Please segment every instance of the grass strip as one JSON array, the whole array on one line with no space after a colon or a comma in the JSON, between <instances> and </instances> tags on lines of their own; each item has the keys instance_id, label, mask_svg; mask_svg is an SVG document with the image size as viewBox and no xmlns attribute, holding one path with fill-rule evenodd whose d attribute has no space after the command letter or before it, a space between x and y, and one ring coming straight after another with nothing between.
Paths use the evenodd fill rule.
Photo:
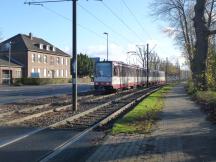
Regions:
<instances>
[{"instance_id":1,"label":"grass strip","mask_svg":"<svg viewBox=\"0 0 216 162\"><path fill-rule=\"evenodd\" d=\"M112 134L127 133L125 134L142 133L150 133L152 129L153 124L159 119L158 115L161 111L164 105L164 103L163 96L175 85L167 85L162 88L156 92L155 92L146 98L136 106L133 110L128 113L122 118L117 121L114 125L112 129Z\"/></svg>"}]
</instances>

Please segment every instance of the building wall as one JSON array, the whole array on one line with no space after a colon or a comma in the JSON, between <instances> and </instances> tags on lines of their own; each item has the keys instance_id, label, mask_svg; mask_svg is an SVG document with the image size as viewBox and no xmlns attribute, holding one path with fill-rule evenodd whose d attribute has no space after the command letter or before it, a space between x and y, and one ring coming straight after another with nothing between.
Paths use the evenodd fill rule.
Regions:
<instances>
[{"instance_id":1,"label":"building wall","mask_svg":"<svg viewBox=\"0 0 216 162\"><path fill-rule=\"evenodd\" d=\"M12 78L22 78L22 69L19 67L12 67L10 68L12 72ZM0 67L0 84L4 83L3 82L3 70L9 70L9 67Z\"/></svg>"},{"instance_id":2,"label":"building wall","mask_svg":"<svg viewBox=\"0 0 216 162\"><path fill-rule=\"evenodd\" d=\"M37 77L37 75L32 75L32 73L38 73L40 78L53 78L51 77L58 78L70 78L70 57L66 57L48 54L36 52L33 52L29 51L28 54L28 77ZM44 60L46 60L45 57L47 57L47 61ZM67 60L67 64L66 62Z\"/></svg>"},{"instance_id":3,"label":"building wall","mask_svg":"<svg viewBox=\"0 0 216 162\"><path fill-rule=\"evenodd\" d=\"M23 77L27 76L28 73L27 68L28 63L27 60L28 62L27 56L28 58L27 53L28 52L13 52L12 50L11 55L11 57L15 60L22 64L23 68L22 71L22 75ZM8 52L3 52L5 53L1 52L0 54L3 55L8 56Z\"/></svg>"}]
</instances>

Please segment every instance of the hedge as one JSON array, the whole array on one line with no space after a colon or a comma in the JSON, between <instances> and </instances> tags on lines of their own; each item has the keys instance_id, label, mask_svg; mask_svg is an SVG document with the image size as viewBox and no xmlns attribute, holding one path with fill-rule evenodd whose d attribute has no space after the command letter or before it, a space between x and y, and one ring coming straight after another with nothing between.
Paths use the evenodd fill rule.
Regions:
<instances>
[{"instance_id":1,"label":"hedge","mask_svg":"<svg viewBox=\"0 0 216 162\"><path fill-rule=\"evenodd\" d=\"M70 78L16 78L18 79L13 79L12 83L14 83L12 84L16 86L23 85L39 85L54 84L58 84L71 83L72 81L72 79ZM82 78L78 78L78 83L89 83L93 81L92 78L88 77L84 77Z\"/></svg>"},{"instance_id":2,"label":"hedge","mask_svg":"<svg viewBox=\"0 0 216 162\"><path fill-rule=\"evenodd\" d=\"M18 79L13 79L13 84L16 85L39 85L54 84L60 84L67 83L71 82L71 79L65 78L20 78Z\"/></svg>"}]
</instances>

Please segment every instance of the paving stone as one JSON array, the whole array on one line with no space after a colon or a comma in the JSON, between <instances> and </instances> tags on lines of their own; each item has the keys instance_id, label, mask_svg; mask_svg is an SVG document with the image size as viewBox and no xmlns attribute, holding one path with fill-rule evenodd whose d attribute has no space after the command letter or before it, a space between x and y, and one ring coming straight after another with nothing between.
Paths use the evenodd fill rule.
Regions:
<instances>
[{"instance_id":1,"label":"paving stone","mask_svg":"<svg viewBox=\"0 0 216 162\"><path fill-rule=\"evenodd\" d=\"M162 162L188 162L192 161L197 162L216 162L216 127L206 120L206 115L201 112L199 106L190 100L189 96L187 96L182 84L175 87L171 92L166 95L165 102L165 107L161 116L161 120L157 124L157 129L150 135L125 135L109 136L103 144L87 161L116 161L125 162L133 161Z\"/></svg>"}]
</instances>

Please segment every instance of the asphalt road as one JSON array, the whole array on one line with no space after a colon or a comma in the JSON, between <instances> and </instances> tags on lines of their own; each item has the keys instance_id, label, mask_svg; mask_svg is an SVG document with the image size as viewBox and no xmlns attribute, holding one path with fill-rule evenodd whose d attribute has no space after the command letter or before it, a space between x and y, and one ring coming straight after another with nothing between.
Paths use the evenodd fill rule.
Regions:
<instances>
[{"instance_id":1,"label":"asphalt road","mask_svg":"<svg viewBox=\"0 0 216 162\"><path fill-rule=\"evenodd\" d=\"M10 87L4 86L0 87L0 104L3 104L8 103L21 101L25 99L31 99L43 97L52 96L56 96L66 94L70 94L72 90L72 85L70 84L67 84L63 85L52 85L34 86L28 86L14 87ZM93 84L79 84L78 87L78 93L81 92L85 92L89 91L93 89Z\"/></svg>"}]
</instances>

